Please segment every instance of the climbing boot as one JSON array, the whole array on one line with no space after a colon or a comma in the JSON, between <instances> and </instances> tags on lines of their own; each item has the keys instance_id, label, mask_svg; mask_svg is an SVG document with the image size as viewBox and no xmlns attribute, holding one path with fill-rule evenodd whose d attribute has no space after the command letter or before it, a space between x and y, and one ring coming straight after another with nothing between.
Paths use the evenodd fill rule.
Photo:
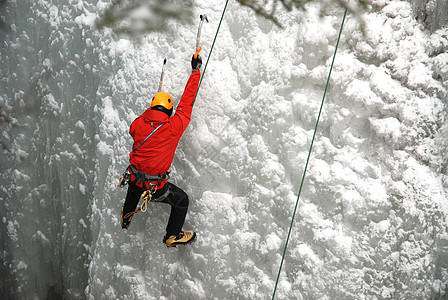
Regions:
<instances>
[{"instance_id":1,"label":"climbing boot","mask_svg":"<svg viewBox=\"0 0 448 300\"><path fill-rule=\"evenodd\" d=\"M196 233L193 231L181 231L180 233L176 235L172 235L168 237L165 237L163 241L166 245L168 247L176 247L176 245L183 244L188 244L194 241L196 237Z\"/></svg>"}]
</instances>

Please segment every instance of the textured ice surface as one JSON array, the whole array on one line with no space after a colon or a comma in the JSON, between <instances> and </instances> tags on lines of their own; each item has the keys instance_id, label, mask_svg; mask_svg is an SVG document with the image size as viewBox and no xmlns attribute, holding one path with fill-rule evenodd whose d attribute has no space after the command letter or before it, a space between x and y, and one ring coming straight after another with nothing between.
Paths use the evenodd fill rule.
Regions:
<instances>
[{"instance_id":1,"label":"textured ice surface","mask_svg":"<svg viewBox=\"0 0 448 300\"><path fill-rule=\"evenodd\" d=\"M189 193L191 203L184 229L198 231L198 241L190 246L167 250L161 242L169 213L169 206L150 204L148 212L136 214L128 231L120 230L119 215L126 192L115 187L127 163L132 141L127 131L131 122L146 109L157 88L163 58L168 58L164 87L178 101L190 71L190 58L194 50L197 25L176 24L177 31L149 34L137 44L113 36L108 30L97 32L91 26L95 17L108 4L104 1L56 0L22 1L7 2L5 20L11 30L1 32L1 80L2 140L0 205L1 221L1 293L11 299L125 299L265 299L271 297L343 13L335 7L320 19L318 7L308 6L307 12L279 13L286 28L281 29L230 2L194 108L192 120L179 145L172 168L173 182ZM348 16L340 44L277 291L277 299L438 299L446 296L448 259L446 158L448 145L446 123L448 44L446 27L429 34L415 19L409 2L377 0L366 15L365 37L353 17ZM202 27L202 58L207 58L225 1L198 2L195 14L207 13L210 22Z\"/></svg>"}]
</instances>

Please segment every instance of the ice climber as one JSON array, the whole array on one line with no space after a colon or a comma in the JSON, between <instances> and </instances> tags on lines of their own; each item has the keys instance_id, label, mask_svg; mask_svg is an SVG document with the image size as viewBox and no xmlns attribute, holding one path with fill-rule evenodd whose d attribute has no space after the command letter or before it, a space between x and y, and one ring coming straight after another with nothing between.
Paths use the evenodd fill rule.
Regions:
<instances>
[{"instance_id":1,"label":"ice climber","mask_svg":"<svg viewBox=\"0 0 448 300\"><path fill-rule=\"evenodd\" d=\"M153 98L149 108L132 122L129 132L133 139L133 149L130 153L130 165L127 170L130 174L128 190L125 201L122 207L121 222L122 228L127 229L130 224L133 214L143 193L149 190L152 194L151 202L167 203L171 206L171 210L163 242L170 247L191 242L196 238L196 233L192 231L183 231L182 229L186 216L189 203L188 195L180 188L168 181L168 171L172 163L177 146L181 137L190 121L191 117L194 99L198 88L200 77L200 70L202 63L200 56L192 57L191 61L192 71L174 115L172 117L173 109L173 99L167 92L158 92Z\"/></svg>"}]
</instances>

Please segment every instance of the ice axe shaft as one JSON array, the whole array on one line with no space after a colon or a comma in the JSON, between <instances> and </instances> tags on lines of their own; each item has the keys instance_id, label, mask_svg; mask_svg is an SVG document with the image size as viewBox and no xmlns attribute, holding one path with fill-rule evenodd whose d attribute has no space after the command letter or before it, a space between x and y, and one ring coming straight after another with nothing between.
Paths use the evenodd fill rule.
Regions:
<instances>
[{"instance_id":1,"label":"ice axe shaft","mask_svg":"<svg viewBox=\"0 0 448 300\"><path fill-rule=\"evenodd\" d=\"M204 21L209 22L207 16L205 15L200 15L200 21L197 34L196 49L196 53L195 51L194 58L196 59L199 53L202 49L200 46L200 37L201 33L202 25Z\"/></svg>"},{"instance_id":2,"label":"ice axe shaft","mask_svg":"<svg viewBox=\"0 0 448 300\"><path fill-rule=\"evenodd\" d=\"M156 92L161 92L163 83L163 79L166 65L167 60L165 57L163 64L161 75L160 81L159 84L158 91Z\"/></svg>"}]
</instances>

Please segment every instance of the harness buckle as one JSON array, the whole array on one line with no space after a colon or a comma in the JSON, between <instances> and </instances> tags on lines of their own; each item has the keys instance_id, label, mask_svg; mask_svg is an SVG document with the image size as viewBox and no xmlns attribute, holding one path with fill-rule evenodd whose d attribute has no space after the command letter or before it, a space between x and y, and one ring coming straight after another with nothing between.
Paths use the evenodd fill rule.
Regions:
<instances>
[{"instance_id":1,"label":"harness buckle","mask_svg":"<svg viewBox=\"0 0 448 300\"><path fill-rule=\"evenodd\" d=\"M151 194L154 194L156 192L157 188L158 184L159 185L158 183L154 183L150 182L149 185L149 190Z\"/></svg>"}]
</instances>

